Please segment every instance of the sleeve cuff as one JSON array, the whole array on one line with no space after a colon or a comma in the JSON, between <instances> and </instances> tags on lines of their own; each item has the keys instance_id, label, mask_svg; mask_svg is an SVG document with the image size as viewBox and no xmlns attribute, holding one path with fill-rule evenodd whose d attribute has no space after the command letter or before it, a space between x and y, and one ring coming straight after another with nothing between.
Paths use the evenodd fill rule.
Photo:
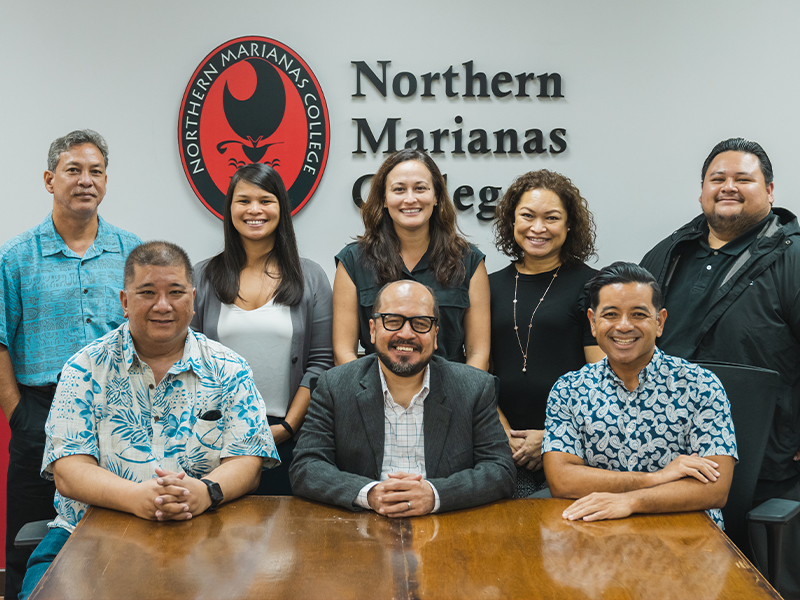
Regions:
<instances>
[{"instance_id":1,"label":"sleeve cuff","mask_svg":"<svg viewBox=\"0 0 800 600\"><path fill-rule=\"evenodd\" d=\"M373 481L364 486L359 492L357 496L353 502L354 506L362 508L367 510L371 510L368 500L368 493L373 487L379 483L378 481Z\"/></svg>"},{"instance_id":2,"label":"sleeve cuff","mask_svg":"<svg viewBox=\"0 0 800 600\"><path fill-rule=\"evenodd\" d=\"M430 486L433 492L435 500L433 510L430 512L436 513L440 510L440 500L438 492L434 485L428 480L426 480Z\"/></svg>"}]
</instances>

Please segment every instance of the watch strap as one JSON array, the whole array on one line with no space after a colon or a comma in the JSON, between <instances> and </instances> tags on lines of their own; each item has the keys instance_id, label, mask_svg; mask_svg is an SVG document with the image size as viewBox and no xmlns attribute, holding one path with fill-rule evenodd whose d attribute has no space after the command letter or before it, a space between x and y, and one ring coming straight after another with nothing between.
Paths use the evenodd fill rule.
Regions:
<instances>
[{"instance_id":1,"label":"watch strap","mask_svg":"<svg viewBox=\"0 0 800 600\"><path fill-rule=\"evenodd\" d=\"M224 499L224 495L219 484L208 479L199 479L207 486L211 502L211 504L207 510L214 510L221 504Z\"/></svg>"}]
</instances>

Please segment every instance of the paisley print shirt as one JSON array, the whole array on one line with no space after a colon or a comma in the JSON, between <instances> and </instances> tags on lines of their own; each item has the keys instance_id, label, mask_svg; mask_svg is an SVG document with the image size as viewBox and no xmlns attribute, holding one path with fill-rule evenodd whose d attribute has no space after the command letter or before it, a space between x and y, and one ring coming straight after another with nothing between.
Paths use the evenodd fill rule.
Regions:
<instances>
[{"instance_id":1,"label":"paisley print shirt","mask_svg":"<svg viewBox=\"0 0 800 600\"><path fill-rule=\"evenodd\" d=\"M557 451L570 453L582 458L587 466L619 471L654 472L664 468L679 455L697 453L701 456L727 455L738 459L735 437L729 402L721 384L713 373L677 357L669 356L657 348L650 362L639 374L639 384L633 392L629 392L604 359L562 376L556 383L549 395L542 452ZM722 516L718 509L711 509L708 514L722 527Z\"/></svg>"}]
</instances>

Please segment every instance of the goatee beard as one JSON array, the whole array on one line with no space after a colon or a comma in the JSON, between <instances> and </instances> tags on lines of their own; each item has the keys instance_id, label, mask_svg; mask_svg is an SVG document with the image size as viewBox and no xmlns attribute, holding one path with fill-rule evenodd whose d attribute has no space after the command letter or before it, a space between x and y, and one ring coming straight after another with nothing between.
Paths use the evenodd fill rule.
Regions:
<instances>
[{"instance_id":1,"label":"goatee beard","mask_svg":"<svg viewBox=\"0 0 800 600\"><path fill-rule=\"evenodd\" d=\"M716 236L731 241L749 230L763 219L766 215L763 216L741 213L734 215L719 215L713 212L705 215L709 226Z\"/></svg>"},{"instance_id":2,"label":"goatee beard","mask_svg":"<svg viewBox=\"0 0 800 600\"><path fill-rule=\"evenodd\" d=\"M396 361L392 361L388 355L380 350L376 350L376 353L383 364L389 371L395 375L402 377L410 377L418 374L427 366L431 359L430 355L427 359L414 363Z\"/></svg>"}]
</instances>

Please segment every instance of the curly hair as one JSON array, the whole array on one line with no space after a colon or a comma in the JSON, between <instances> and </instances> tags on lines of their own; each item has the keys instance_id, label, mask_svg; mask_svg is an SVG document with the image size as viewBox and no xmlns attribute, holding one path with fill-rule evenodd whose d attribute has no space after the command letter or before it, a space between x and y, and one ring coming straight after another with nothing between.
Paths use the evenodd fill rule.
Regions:
<instances>
[{"instance_id":1,"label":"curly hair","mask_svg":"<svg viewBox=\"0 0 800 600\"><path fill-rule=\"evenodd\" d=\"M560 251L560 259L563 264L584 262L591 257L596 256L595 239L596 239L594 218L579 190L567 177L555 172L543 169L536 171L532 171L518 177L509 187L497 207L493 226L495 237L495 245L498 250L516 261L522 260L525 254L515 240L514 233L515 210L523 194L533 189L544 189L555 193L561 201L567 213L567 225L569 229L565 242Z\"/></svg>"},{"instance_id":2,"label":"curly hair","mask_svg":"<svg viewBox=\"0 0 800 600\"><path fill-rule=\"evenodd\" d=\"M404 149L389 155L373 177L368 197L361 210L365 231L358 239L359 248L366 262L375 272L377 286L402 278L403 266L400 243L391 218L384 207L387 177L396 166L410 160L417 160L426 167L431 175L435 195L438 201L434 208L429 222L430 242L430 266L438 282L445 287L463 283L466 273L463 258L469 251L469 245L456 224L456 212L447 190L445 181L437 166L427 153L414 149Z\"/></svg>"}]
</instances>

